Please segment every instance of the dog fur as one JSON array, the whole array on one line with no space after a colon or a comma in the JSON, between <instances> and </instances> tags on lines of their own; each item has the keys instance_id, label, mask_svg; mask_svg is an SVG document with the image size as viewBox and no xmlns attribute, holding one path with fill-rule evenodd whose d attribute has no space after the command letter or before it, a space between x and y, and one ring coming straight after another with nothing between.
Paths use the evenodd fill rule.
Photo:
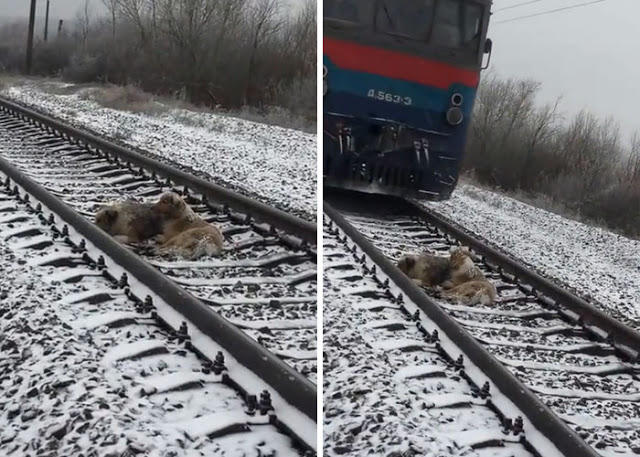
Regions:
<instances>
[{"instance_id":1,"label":"dog fur","mask_svg":"<svg viewBox=\"0 0 640 457\"><path fill-rule=\"evenodd\" d=\"M489 305L494 303L497 296L497 291L494 285L487 280L481 280L479 281L470 281L456 286L450 289L446 290L441 294L442 298L456 300L466 305L472 305L476 304Z\"/></svg>"},{"instance_id":2,"label":"dog fur","mask_svg":"<svg viewBox=\"0 0 640 457\"><path fill-rule=\"evenodd\" d=\"M181 257L191 260L204 256L219 256L221 253L221 243L218 241L220 236L210 229L206 227L196 227L180 233L162 244L160 252L164 254L176 254Z\"/></svg>"},{"instance_id":3,"label":"dog fur","mask_svg":"<svg viewBox=\"0 0 640 457\"><path fill-rule=\"evenodd\" d=\"M424 254L413 255L411 254L402 256L398 263L398 268L410 278L418 285L422 287L431 287L439 285L450 278L450 263L448 258L424 253Z\"/></svg>"},{"instance_id":4,"label":"dog fur","mask_svg":"<svg viewBox=\"0 0 640 457\"><path fill-rule=\"evenodd\" d=\"M159 200L153 207L153 211L164 219L161 235L156 239L160 244L160 252L166 253L173 252L185 258L192 260L205 255L219 256L222 252L223 240L223 235L217 227L201 219L178 194L169 192L162 195Z\"/></svg>"},{"instance_id":5,"label":"dog fur","mask_svg":"<svg viewBox=\"0 0 640 457\"><path fill-rule=\"evenodd\" d=\"M469 305L474 304L478 304L488 305L493 303L497 296L497 291L495 287L484 275L480 269L476 266L471 257L468 248L464 247L461 247L452 249L449 263L451 279L443 283L444 292L442 293L443 298L454 299Z\"/></svg>"},{"instance_id":6,"label":"dog fur","mask_svg":"<svg viewBox=\"0 0 640 457\"><path fill-rule=\"evenodd\" d=\"M95 215L95 224L104 231L120 241L126 243L138 243L154 237L161 233L163 228L163 220L162 215L154 212L152 204L138 203L130 200L115 202L101 207Z\"/></svg>"},{"instance_id":7,"label":"dog fur","mask_svg":"<svg viewBox=\"0 0 640 457\"><path fill-rule=\"evenodd\" d=\"M471 257L469 249L465 247L456 247L451 250L451 254L449 258L449 262L451 278L444 285L445 288L451 288L470 281L487 281L481 270L476 266Z\"/></svg>"}]
</instances>

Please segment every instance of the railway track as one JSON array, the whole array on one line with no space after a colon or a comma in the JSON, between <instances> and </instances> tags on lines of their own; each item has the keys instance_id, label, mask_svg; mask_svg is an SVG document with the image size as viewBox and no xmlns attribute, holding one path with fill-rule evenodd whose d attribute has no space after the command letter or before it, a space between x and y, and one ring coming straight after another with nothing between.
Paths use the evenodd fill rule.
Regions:
<instances>
[{"instance_id":1,"label":"railway track","mask_svg":"<svg viewBox=\"0 0 640 457\"><path fill-rule=\"evenodd\" d=\"M489 381L492 400L498 414L513 420L512 406L523 418L520 436L528 451L540 456L557 455L569 457L575 455L630 456L640 454L640 436L637 417L640 406L640 385L638 363L640 335L574 296L540 277L442 219L414 204L397 199L382 199L325 190L325 213L348 237L347 245L356 243L359 257L364 253L378 277L385 276L419 312L414 317L427 332L439 329L439 335L449 337L449 354L470 377L476 388ZM493 306L462 306L428 296L397 270L394 265L403 253L429 250L446 255L451 247L460 243L470 246L478 256L475 261L498 289L499 298ZM395 330L390 326L386 339L405 338L389 333ZM473 430L465 423L459 431Z\"/></svg>"},{"instance_id":2,"label":"railway track","mask_svg":"<svg viewBox=\"0 0 640 457\"><path fill-rule=\"evenodd\" d=\"M138 253L193 295L209 305L314 382L316 371L316 255L310 244L284 235L279 237L272 227L254 224L247 214L234 212L230 207L203 200L201 196L188 193L187 200L201 217L220 226L230 248L221 260L187 262L156 257L138 249ZM162 169L129 167L113 148L95 151L91 146L75 144L40 125L28 123L17 115L17 111L7 109L0 113L0 125L2 129L3 157L85 217L91 219L100 205L118 199L132 197L142 201L153 201L165 190L183 191L156 176Z\"/></svg>"},{"instance_id":3,"label":"railway track","mask_svg":"<svg viewBox=\"0 0 640 457\"><path fill-rule=\"evenodd\" d=\"M0 174L5 183L0 222L5 240L17 240L17 248L43 258L34 268L47 268L57 282L73 284L70 296L76 298L59 309L74 305L73 319L85 334L101 334L90 338L99 351L116 344L122 349L114 353L130 354L132 368L116 366L127 380L158 374L148 389L172 401L174 390L203 404L184 413L187 440L199 441L197 449L216 450L226 438L228 455L265 455L315 451L316 381L316 277L315 226L80 131L6 101L0 99ZM221 226L228 248L221 258L192 262L156 257L144 246L124 247L91 224L97 205L127 196L151 201L168 189L180 192L202 217ZM206 397L234 398L234 407L218 408ZM80 316L89 313L95 319L83 324ZM159 362L158 353L169 360L167 369ZM227 435L241 431L246 433L230 440ZM141 314L137 319L132 316L136 307ZM176 357L185 359L171 365ZM81 305L87 310L74 312Z\"/></svg>"},{"instance_id":4,"label":"railway track","mask_svg":"<svg viewBox=\"0 0 640 457\"><path fill-rule=\"evenodd\" d=\"M442 346L438 335L418 327L415 313L419 308L412 302L398 299L398 291L384 284L385 280L370 270L374 263L369 259L363 259L362 253L331 218L325 215L323 227L324 278L324 363L325 455L364 455L369 451L376 455L439 456L457 455L467 446L478 448L477 452L463 455L491 455L529 457L533 455L520 440L520 432L504 427L503 419L489 400L489 392L466 377Z\"/></svg>"}]
</instances>

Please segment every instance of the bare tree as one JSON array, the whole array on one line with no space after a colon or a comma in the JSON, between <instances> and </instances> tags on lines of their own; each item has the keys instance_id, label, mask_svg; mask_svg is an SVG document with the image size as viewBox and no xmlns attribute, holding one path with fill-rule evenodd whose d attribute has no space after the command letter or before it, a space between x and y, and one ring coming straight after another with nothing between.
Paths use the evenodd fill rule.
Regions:
<instances>
[{"instance_id":1,"label":"bare tree","mask_svg":"<svg viewBox=\"0 0 640 457\"><path fill-rule=\"evenodd\" d=\"M117 6L118 12L135 26L138 32L142 45L146 46L148 43L147 37L148 33L144 19L145 11L148 5L148 0L114 0Z\"/></svg>"},{"instance_id":2,"label":"bare tree","mask_svg":"<svg viewBox=\"0 0 640 457\"><path fill-rule=\"evenodd\" d=\"M244 98L244 105L249 104L249 94L251 86L258 46L263 42L267 40L278 32L284 24L282 19L280 19L280 3L276 0L254 0L249 11L249 29L252 35L247 70Z\"/></svg>"},{"instance_id":3,"label":"bare tree","mask_svg":"<svg viewBox=\"0 0 640 457\"><path fill-rule=\"evenodd\" d=\"M101 0L103 4L107 9L110 17L112 36L112 41L116 42L115 41L116 37L116 21L118 9L118 0Z\"/></svg>"},{"instance_id":4,"label":"bare tree","mask_svg":"<svg viewBox=\"0 0 640 457\"><path fill-rule=\"evenodd\" d=\"M87 43L89 35L91 28L91 15L90 0L85 0L84 5L82 10L77 13L76 17L76 21L79 28L79 32L82 44L82 55L86 54Z\"/></svg>"}]
</instances>

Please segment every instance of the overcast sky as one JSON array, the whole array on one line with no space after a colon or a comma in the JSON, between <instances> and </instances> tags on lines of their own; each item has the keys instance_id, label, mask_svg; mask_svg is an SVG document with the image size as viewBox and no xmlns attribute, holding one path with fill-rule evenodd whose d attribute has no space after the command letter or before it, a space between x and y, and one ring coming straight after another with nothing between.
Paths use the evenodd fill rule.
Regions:
<instances>
[{"instance_id":1,"label":"overcast sky","mask_svg":"<svg viewBox=\"0 0 640 457\"><path fill-rule=\"evenodd\" d=\"M50 0L50 17L55 20L62 19L69 19L74 18L78 10L84 6L84 0ZM0 0L0 16L5 17L21 17L28 18L31 0ZM37 0L37 14L44 16L46 5L46 0ZM91 8L96 11L104 10L102 4L101 0L90 0Z\"/></svg>"},{"instance_id":2,"label":"overcast sky","mask_svg":"<svg viewBox=\"0 0 640 457\"><path fill-rule=\"evenodd\" d=\"M620 123L626 135L635 130L640 130L640 118L636 111L640 97L637 87L640 81L640 61L637 57L640 44L640 0L610 0L574 9L511 22L497 22L586 2L590 0L541 0L529 5L502 11L497 10L522 3L528 0L494 0L492 22L489 33L494 43L491 68L504 75L534 78L543 84L542 95L545 101L563 95L562 107L565 111L573 113L584 107L601 116L613 115Z\"/></svg>"}]
</instances>

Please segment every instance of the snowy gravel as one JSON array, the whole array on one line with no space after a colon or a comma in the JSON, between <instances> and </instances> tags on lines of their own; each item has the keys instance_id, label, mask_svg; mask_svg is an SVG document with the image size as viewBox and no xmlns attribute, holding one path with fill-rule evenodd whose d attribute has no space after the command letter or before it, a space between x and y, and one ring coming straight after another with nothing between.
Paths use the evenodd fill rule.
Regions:
<instances>
[{"instance_id":1,"label":"snowy gravel","mask_svg":"<svg viewBox=\"0 0 640 457\"><path fill-rule=\"evenodd\" d=\"M0 207L3 218L0 224L0 456L125 456L140 455L163 457L215 455L240 457L277 454L292 457L297 455L286 436L278 433L260 417L256 416L256 425L250 433L228 435L218 439L208 439L207 434L227 423L234 424L246 420L243 403L233 390L219 383L215 376L205 376L201 371L202 363L194 354L184 351L176 340L169 341L165 332L142 318L134 325L111 328L101 324L115 321L121 316L131 319L140 319L132 310L132 303L116 290L106 287L107 281L90 270L75 268L75 274L85 275L81 282L64 280L74 274L69 269L43 265L45 260L70 255L70 248L59 241L42 251L25 247L44 241L48 236L15 236L15 224L30 216L15 209L11 200L4 199ZM167 382L182 382L190 377L202 383L202 388L192 388L179 392L169 392ZM133 360L122 360L126 354L147 348L167 351ZM97 292L112 295L113 299L91 304L84 299Z\"/></svg>"},{"instance_id":2,"label":"snowy gravel","mask_svg":"<svg viewBox=\"0 0 640 457\"><path fill-rule=\"evenodd\" d=\"M181 164L189 171L205 173L213 182L233 188L245 194L309 220L315 221L317 181L317 135L215 114L195 112L181 109L170 109L156 115L151 115L121 111L103 107L83 95L84 89L72 95L55 94L44 91L32 82L6 88L0 94L75 126L92 131L97 134L141 151L147 151L150 156L173 165Z\"/></svg>"},{"instance_id":3,"label":"snowy gravel","mask_svg":"<svg viewBox=\"0 0 640 457\"><path fill-rule=\"evenodd\" d=\"M460 184L449 201L426 204L431 208L473 233L485 239L495 246L517 258L542 275L570 289L611 315L640 331L640 260L638 256L640 241L632 240L605 230L571 220L502 195L466 184Z\"/></svg>"}]
</instances>

